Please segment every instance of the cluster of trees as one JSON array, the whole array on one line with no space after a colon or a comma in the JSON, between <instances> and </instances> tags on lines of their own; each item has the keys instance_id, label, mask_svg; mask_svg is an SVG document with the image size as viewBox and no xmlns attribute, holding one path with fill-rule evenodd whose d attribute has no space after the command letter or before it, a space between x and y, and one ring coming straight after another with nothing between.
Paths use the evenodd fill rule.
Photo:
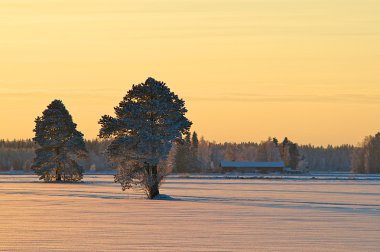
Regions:
<instances>
[{"instance_id":1,"label":"cluster of trees","mask_svg":"<svg viewBox=\"0 0 380 252\"><path fill-rule=\"evenodd\" d=\"M212 172L220 172L219 162L226 160L231 161L284 161L285 165L294 169L306 169L312 171L350 171L351 159L351 154L354 147L350 145L335 146L329 146L325 147L308 145L298 145L286 138L280 143L275 137L259 143L250 142L244 143L219 143L207 141L203 137L199 139L195 131L191 136L186 136L183 144L176 147L174 151L174 157L171 163L173 163L173 172L182 173L194 173L199 172L203 173Z\"/></svg>"},{"instance_id":2,"label":"cluster of trees","mask_svg":"<svg viewBox=\"0 0 380 252\"><path fill-rule=\"evenodd\" d=\"M354 148L355 147L351 145L329 146L325 147L308 145L302 145L298 147L301 154L305 159L306 165L310 171L328 171L345 172L349 172L351 167L351 156Z\"/></svg>"},{"instance_id":3,"label":"cluster of trees","mask_svg":"<svg viewBox=\"0 0 380 252\"><path fill-rule=\"evenodd\" d=\"M181 143L184 135L189 135L189 131L192 124L185 116L186 110L184 101L175 94L164 83L149 77L145 82L133 86L115 109L115 116L103 115L99 122L101 126L99 136L103 141L92 141L86 143L81 132L76 129L77 125L73 121L72 117L61 100L55 100L43 111L42 116L36 118L35 123L33 143L29 140L25 143L18 141L8 142L1 142L5 147L1 146L0 155L4 150L10 152L9 147L13 147L20 151L26 146L29 154L34 150L34 156L32 160L28 159L29 163L23 161L22 170L32 169L43 180L47 182L54 181L65 181L76 182L82 180L84 170L83 163L90 159L97 162L101 162L104 166L116 167L115 182L120 183L123 191L136 186L143 189L151 200L159 194L159 187L165 176L169 171L167 162L173 143ZM5 167L14 167L8 160L1 160ZM13 161L22 162L21 157L15 157ZM87 149L88 145L93 149L91 154ZM95 164L91 164L90 169L96 169ZM11 155L4 155L5 159ZM107 159L102 158L103 154Z\"/></svg>"},{"instance_id":4,"label":"cluster of trees","mask_svg":"<svg viewBox=\"0 0 380 252\"><path fill-rule=\"evenodd\" d=\"M219 163L224 160L247 161L281 161L282 159L278 149L274 147L273 141L264 141L260 143L219 143L207 141L202 137L198 139L198 135L194 132L190 138L186 135L182 144L175 144L170 153L167 165L169 170L171 170L175 173L198 173L219 172ZM297 146L299 154L298 168L305 168L311 171L330 171L347 172L351 170L356 173L369 173L376 172L369 169L371 163L375 163L372 158L370 162L363 162L371 156L364 153L373 153L369 148L369 141L370 137L366 137L360 145L356 147L351 145L331 146L324 147L320 146L304 145ZM0 140L0 171L31 171L31 167L35 154L36 144L31 140ZM78 161L79 164L84 167L86 171L104 171L112 169L112 165L106 157L105 152L111 141L105 139L85 140L86 149L88 150L87 159Z\"/></svg>"},{"instance_id":5,"label":"cluster of trees","mask_svg":"<svg viewBox=\"0 0 380 252\"><path fill-rule=\"evenodd\" d=\"M354 149L352 155L352 171L356 173L380 173L380 133L378 133L374 136L369 136L365 137L363 141L356 147Z\"/></svg>"},{"instance_id":6,"label":"cluster of trees","mask_svg":"<svg viewBox=\"0 0 380 252\"><path fill-rule=\"evenodd\" d=\"M199 148L199 140L196 132L191 133L189 131L185 136L184 140L174 145L173 148L171 158L169 161L172 165L172 172L177 173L197 173L201 172L201 167L198 155L199 155L198 146Z\"/></svg>"},{"instance_id":7,"label":"cluster of trees","mask_svg":"<svg viewBox=\"0 0 380 252\"><path fill-rule=\"evenodd\" d=\"M132 86L123 99L115 109L115 116L104 115L99 122L101 126L99 137L103 140L85 141L82 133L77 130L70 114L61 100L55 100L43 111L42 116L36 118L35 136L32 140L0 141L0 170L20 170L27 171L32 170L44 181L79 181L83 178L84 167L86 163L90 170L95 170L99 167L116 167L115 181L121 184L123 191L136 186L143 189L151 200L159 194L159 187L168 171L168 161L174 143L181 144L184 135L189 135L189 131L192 124L185 116L187 111L184 101L175 94L164 83L149 77L145 82Z\"/></svg>"},{"instance_id":8,"label":"cluster of trees","mask_svg":"<svg viewBox=\"0 0 380 252\"><path fill-rule=\"evenodd\" d=\"M257 147L255 161L283 161L286 167L289 167L294 169L301 168L305 168L300 166L300 154L298 150L298 144L291 142L286 136L280 144L276 137L272 139L270 138L266 141L261 142Z\"/></svg>"},{"instance_id":9,"label":"cluster of trees","mask_svg":"<svg viewBox=\"0 0 380 252\"><path fill-rule=\"evenodd\" d=\"M169 172L182 173L196 173L219 172L219 165L222 160L237 161L283 161L287 167L295 169L346 171L351 170L358 173L380 173L380 133L365 138L359 146L355 147L347 145L332 147L299 146L286 138L280 143L275 137L259 143L227 143L221 144L207 141L203 138L199 139L196 132L190 133L191 122L185 117L187 110L184 102L163 83L149 77L145 82L133 86L115 109L115 116L104 115L99 122L101 126L99 136L101 140L85 141L82 133L77 130L70 114L61 100L54 100L40 116L35 119L35 137L31 140L0 141L0 170L13 170L34 171L43 181L80 181L86 168L93 171L110 168L116 168L115 182L120 183L123 190L135 187L143 188L149 198L155 198L159 193L159 187L164 178Z\"/></svg>"},{"instance_id":10,"label":"cluster of trees","mask_svg":"<svg viewBox=\"0 0 380 252\"><path fill-rule=\"evenodd\" d=\"M30 171L33 159L35 155L34 153L35 147L35 143L31 140L11 140L13 141L5 140L0 140L0 171Z\"/></svg>"},{"instance_id":11,"label":"cluster of trees","mask_svg":"<svg viewBox=\"0 0 380 252\"><path fill-rule=\"evenodd\" d=\"M224 160L247 161L274 161L289 160L284 153L281 143L276 146L273 139L256 143L252 142L244 143L219 143L207 141L201 136L198 140L198 136L195 131L190 138L186 135L182 143L176 143L169 154L167 163L168 169L175 173L198 173L220 172L219 167L220 162ZM335 146L329 146L325 147L308 145L298 145L297 148L299 155L294 155L293 161L298 158L298 168L305 168L311 171L350 171L351 167L351 158L357 160L357 156L352 153L360 152L361 148L349 145ZM0 170L5 171L13 170L30 171L36 146L31 140L16 140L10 141L0 140ZM112 165L106 157L105 152L111 141L104 139L98 139L94 140L86 140L87 159L78 161L87 171L104 171L112 169ZM356 173L361 171L352 170Z\"/></svg>"},{"instance_id":12,"label":"cluster of trees","mask_svg":"<svg viewBox=\"0 0 380 252\"><path fill-rule=\"evenodd\" d=\"M0 171L17 171L30 172L33 161L36 155L35 150L37 149L38 145L29 139L21 140L0 140ZM107 147L111 142L107 140L102 140L96 139L94 140L85 140L85 145L88 152L87 154L87 158L82 160L78 160L78 163L87 171L105 171L110 169L111 167L105 155L104 154Z\"/></svg>"},{"instance_id":13,"label":"cluster of trees","mask_svg":"<svg viewBox=\"0 0 380 252\"><path fill-rule=\"evenodd\" d=\"M177 144L173 150L174 154L172 159L174 173L198 173L219 172L221 171L219 166L220 162L225 160L234 161L250 161L254 160L259 161L280 161L281 159L279 148L275 149L273 142L271 139L265 142L259 144L253 143L243 143L239 144L233 143L224 143L222 144L208 141L203 138L199 139L197 133L193 132L194 133L186 135L186 136L182 144Z\"/></svg>"}]
</instances>

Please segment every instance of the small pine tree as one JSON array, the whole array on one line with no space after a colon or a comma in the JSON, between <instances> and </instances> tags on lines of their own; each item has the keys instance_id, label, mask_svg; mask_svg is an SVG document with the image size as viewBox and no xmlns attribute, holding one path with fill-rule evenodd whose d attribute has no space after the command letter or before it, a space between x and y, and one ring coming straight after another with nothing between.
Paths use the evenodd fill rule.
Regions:
<instances>
[{"instance_id":1,"label":"small pine tree","mask_svg":"<svg viewBox=\"0 0 380 252\"><path fill-rule=\"evenodd\" d=\"M273 140L272 140L276 147L277 145L278 147L278 143L279 143L277 138L275 137L274 136Z\"/></svg>"},{"instance_id":2,"label":"small pine tree","mask_svg":"<svg viewBox=\"0 0 380 252\"><path fill-rule=\"evenodd\" d=\"M156 197L159 193L159 186L161 182L166 174L166 170L161 164L165 163L173 143L181 139L183 135L188 133L192 123L185 116L186 110L184 101L175 94L164 83L149 77L144 83L134 85L124 98L115 109L116 118L106 115L101 118L99 122L101 126L99 137L113 139L107 150L108 157L118 165L118 173L115 177L115 182L119 182L124 190L132 187L136 185L141 185L144 189L149 199Z\"/></svg>"},{"instance_id":3,"label":"small pine tree","mask_svg":"<svg viewBox=\"0 0 380 252\"><path fill-rule=\"evenodd\" d=\"M176 151L174 169L173 171L177 173L187 173L192 171L190 170L191 164L191 137L190 132L185 133L185 138L178 142L176 146Z\"/></svg>"},{"instance_id":4,"label":"small pine tree","mask_svg":"<svg viewBox=\"0 0 380 252\"><path fill-rule=\"evenodd\" d=\"M298 149L297 144L293 143L290 143L289 146L289 154L290 158L289 163L289 167L294 169L298 168L298 164L300 160L300 155Z\"/></svg>"},{"instance_id":5,"label":"small pine tree","mask_svg":"<svg viewBox=\"0 0 380 252\"><path fill-rule=\"evenodd\" d=\"M199 143L198 134L194 131L192 135L191 146L191 171L194 172L200 172L200 163L198 157L198 151Z\"/></svg>"},{"instance_id":6,"label":"small pine tree","mask_svg":"<svg viewBox=\"0 0 380 252\"><path fill-rule=\"evenodd\" d=\"M196 150L197 150L199 145L198 134L194 131L192 135L192 142L191 140L192 144L192 148Z\"/></svg>"},{"instance_id":7,"label":"small pine tree","mask_svg":"<svg viewBox=\"0 0 380 252\"><path fill-rule=\"evenodd\" d=\"M292 142L286 137L285 138L281 144L280 147L280 151L281 157L287 167L289 167L295 169L298 167L298 163L300 162L300 154L298 150L298 146L297 144Z\"/></svg>"},{"instance_id":8,"label":"small pine tree","mask_svg":"<svg viewBox=\"0 0 380 252\"><path fill-rule=\"evenodd\" d=\"M77 163L77 159L85 158L87 154L83 138L83 134L76 129L76 125L73 121L71 116L63 104L61 100L54 100L43 113L42 117L37 117L35 121L36 125L34 130L35 134L33 141L39 145L35 152L36 156L33 162L32 169L38 176L39 174L41 180L48 181L80 181L83 177L83 168Z\"/></svg>"}]
</instances>

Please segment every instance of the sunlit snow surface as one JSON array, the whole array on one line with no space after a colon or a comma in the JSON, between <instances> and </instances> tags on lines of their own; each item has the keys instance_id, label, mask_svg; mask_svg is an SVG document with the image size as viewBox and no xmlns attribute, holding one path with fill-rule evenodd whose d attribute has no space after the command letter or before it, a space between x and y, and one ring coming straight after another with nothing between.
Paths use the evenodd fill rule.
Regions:
<instances>
[{"instance_id":1,"label":"sunlit snow surface","mask_svg":"<svg viewBox=\"0 0 380 252\"><path fill-rule=\"evenodd\" d=\"M164 195L161 200L146 201L140 192L122 192L119 185L113 183L113 175L86 175L84 183L74 184L64 184L42 183L33 175L0 175L0 251L174 251L380 251L380 181L378 177L360 180L352 180L316 179L303 179L299 176L294 179L238 179L188 178L170 177L164 184L161 191Z\"/></svg>"}]
</instances>

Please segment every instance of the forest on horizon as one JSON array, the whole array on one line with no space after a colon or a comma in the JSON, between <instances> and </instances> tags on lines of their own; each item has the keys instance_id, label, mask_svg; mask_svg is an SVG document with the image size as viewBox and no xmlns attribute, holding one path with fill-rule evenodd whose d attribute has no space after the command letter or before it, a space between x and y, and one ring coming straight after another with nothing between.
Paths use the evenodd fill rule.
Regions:
<instances>
[{"instance_id":1,"label":"forest on horizon","mask_svg":"<svg viewBox=\"0 0 380 252\"><path fill-rule=\"evenodd\" d=\"M172 172L177 173L216 173L221 172L219 165L221 161L281 161L283 157L276 146L277 139L273 138L257 143L253 142L241 143L220 143L208 141L202 137L199 140L197 135L193 133L182 145L174 145L169 156ZM355 148L351 145L330 146L296 145L296 153L298 160L295 168L301 168L310 171L332 171L347 172L351 170L351 164L352 154ZM35 156L35 150L37 146L31 139L11 140L3 140L0 140L0 171L19 171L30 172L32 163ZM110 140L103 140L95 139L85 141L88 152L88 159L79 162L84 166L86 171L105 171L113 169L112 165L108 162L105 153Z\"/></svg>"}]
</instances>

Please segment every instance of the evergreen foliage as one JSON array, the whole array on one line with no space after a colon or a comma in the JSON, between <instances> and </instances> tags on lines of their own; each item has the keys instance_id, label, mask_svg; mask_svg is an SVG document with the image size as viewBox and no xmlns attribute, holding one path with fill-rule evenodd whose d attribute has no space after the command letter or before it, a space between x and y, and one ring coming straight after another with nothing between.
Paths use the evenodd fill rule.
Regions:
<instances>
[{"instance_id":1,"label":"evergreen foliage","mask_svg":"<svg viewBox=\"0 0 380 252\"><path fill-rule=\"evenodd\" d=\"M76 125L73 121L71 116L63 104L61 100L54 100L43 113L42 117L37 117L35 121L36 125L34 130L35 134L33 140L38 146L35 152L36 156L33 161L32 169L38 176L39 174L41 180L50 181L80 181L83 176L83 168L77 163L77 159L82 159L86 157L87 152L85 147L85 143L83 139L83 134L76 129Z\"/></svg>"},{"instance_id":2,"label":"evergreen foliage","mask_svg":"<svg viewBox=\"0 0 380 252\"><path fill-rule=\"evenodd\" d=\"M311 171L332 171L347 172L358 166L354 164L360 157L364 157L360 152L365 151L360 147L355 147L350 145L332 146L322 147L324 146L299 145L298 148L300 155L300 160L298 164L299 168L306 168ZM251 142L247 143L227 143L221 144L208 141L202 137L199 141L197 158L199 168L201 173L214 172L219 172L219 165L220 161L227 160L227 156L231 156L237 161L250 161L257 160L257 149L259 144ZM30 140L0 140L0 171L23 171L27 172L31 170L31 165L35 156L35 150L38 146ZM112 169L111 163L107 159L104 154L113 139L107 140L95 140L85 140L88 153L88 159L77 161L88 171L103 171ZM173 166L173 172L175 172L175 159L177 155L177 144L174 144L171 153L170 166ZM353 158L357 153L360 154L358 158ZM354 171L362 174L366 171ZM360 165L365 161L359 161ZM227 151L230 153L226 156Z\"/></svg>"},{"instance_id":3,"label":"evergreen foliage","mask_svg":"<svg viewBox=\"0 0 380 252\"><path fill-rule=\"evenodd\" d=\"M351 157L352 161L352 166L351 168L354 173L380 173L380 132L375 135L376 136L371 136L365 137L363 141L354 150Z\"/></svg>"},{"instance_id":4,"label":"evergreen foliage","mask_svg":"<svg viewBox=\"0 0 380 252\"><path fill-rule=\"evenodd\" d=\"M173 172L178 173L197 173L201 171L201 169L198 157L198 153L199 141L197 133L195 131L191 136L190 132L185 135L185 139L176 145L176 154L174 160L174 167Z\"/></svg>"},{"instance_id":5,"label":"evergreen foliage","mask_svg":"<svg viewBox=\"0 0 380 252\"><path fill-rule=\"evenodd\" d=\"M264 141L259 144L256 150L255 161L272 162L282 161L281 160L281 158L277 140L275 137L273 140L270 138L266 141Z\"/></svg>"},{"instance_id":6,"label":"evergreen foliage","mask_svg":"<svg viewBox=\"0 0 380 252\"><path fill-rule=\"evenodd\" d=\"M181 139L183 135L188 133L192 123L185 116L186 110L184 101L175 94L164 83L149 77L144 83L134 85L124 98L115 109L115 117L104 115L100 120L101 127L99 135L100 138L112 138L112 142L107 149L107 154L111 161L117 165L118 169L118 173L115 177L115 182L119 182L124 190L141 184L150 200L159 194L159 186L166 173L163 164L168 155L173 143Z\"/></svg>"},{"instance_id":7,"label":"evergreen foliage","mask_svg":"<svg viewBox=\"0 0 380 252\"><path fill-rule=\"evenodd\" d=\"M174 167L173 172L178 173L185 173L189 172L190 168L191 159L190 155L191 151L191 141L190 132L189 132L185 134L185 138L181 141L176 142L176 154L174 160Z\"/></svg>"},{"instance_id":8,"label":"evergreen foliage","mask_svg":"<svg viewBox=\"0 0 380 252\"><path fill-rule=\"evenodd\" d=\"M192 135L191 146L191 172L198 173L201 171L198 157L199 153L198 154L199 143L198 134L194 131Z\"/></svg>"},{"instance_id":9,"label":"evergreen foliage","mask_svg":"<svg viewBox=\"0 0 380 252\"><path fill-rule=\"evenodd\" d=\"M284 162L286 167L290 167L290 168L294 169L298 168L298 165L300 161L300 155L297 144L292 142L291 142L286 136L280 146L279 145L281 157Z\"/></svg>"}]
</instances>

